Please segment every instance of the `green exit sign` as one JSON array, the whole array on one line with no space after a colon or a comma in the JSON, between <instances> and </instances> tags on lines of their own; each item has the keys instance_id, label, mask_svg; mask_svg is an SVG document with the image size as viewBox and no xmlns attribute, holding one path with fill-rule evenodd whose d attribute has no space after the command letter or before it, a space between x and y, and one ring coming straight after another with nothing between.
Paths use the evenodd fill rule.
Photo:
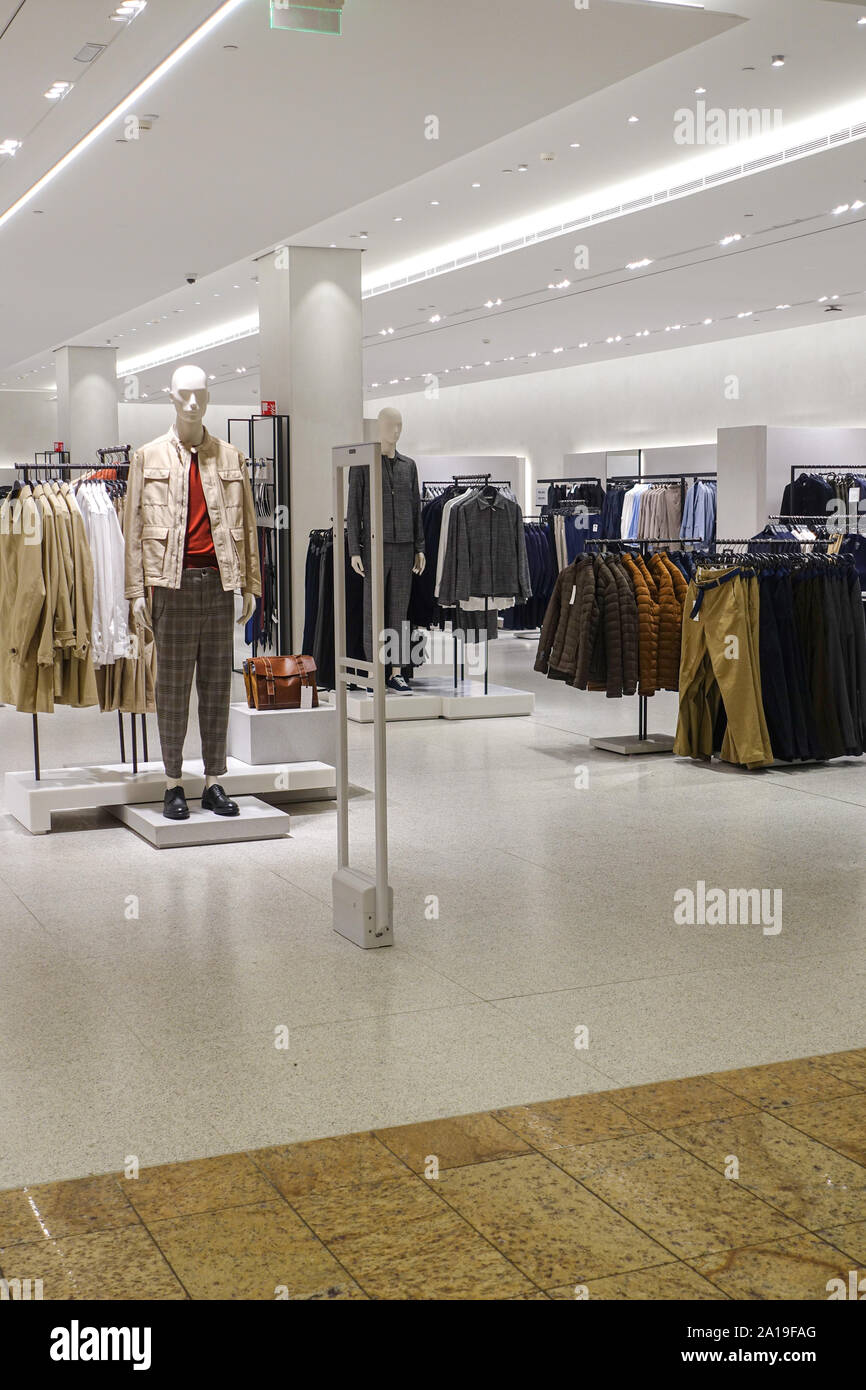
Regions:
<instances>
[{"instance_id":1,"label":"green exit sign","mask_svg":"<svg viewBox=\"0 0 866 1390\"><path fill-rule=\"evenodd\" d=\"M340 35L344 0L312 0L312 3L296 3L296 0L271 0L270 9L271 27L297 31Z\"/></svg>"}]
</instances>

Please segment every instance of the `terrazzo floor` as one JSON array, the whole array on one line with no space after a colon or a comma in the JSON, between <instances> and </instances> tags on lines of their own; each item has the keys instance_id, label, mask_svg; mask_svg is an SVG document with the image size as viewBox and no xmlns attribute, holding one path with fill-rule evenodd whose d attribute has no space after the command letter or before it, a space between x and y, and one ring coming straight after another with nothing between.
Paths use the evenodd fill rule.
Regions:
<instances>
[{"instance_id":1,"label":"terrazzo floor","mask_svg":"<svg viewBox=\"0 0 866 1390\"><path fill-rule=\"evenodd\" d=\"M628 760L589 748L588 738L636 728L637 704L569 690L533 673L534 644L506 638L491 647L492 680L536 691L535 716L487 721L402 723L389 726L390 839L397 945L387 951L363 952L332 932L329 887L335 859L335 806L321 801L294 809L291 838L267 843L156 851L103 812L60 816L49 836L32 837L6 813L0 822L0 1188L122 1171L130 1155L145 1167L533 1103L540 1096L575 1096L863 1046L866 987L866 881L862 870L866 759L751 774L659 756ZM701 881L725 888L782 890L782 927L677 925L674 894ZM116 760L117 722L96 712L64 710L41 720L43 767ZM362 868L372 862L371 730L352 725L352 850ZM1 770L27 768L30 755L30 720L0 707ZM676 696L651 701L651 730L673 732Z\"/></svg>"},{"instance_id":2,"label":"terrazzo floor","mask_svg":"<svg viewBox=\"0 0 866 1390\"><path fill-rule=\"evenodd\" d=\"M860 1050L365 1132L0 1193L0 1269L5 1280L41 1280L44 1299L563 1300L822 1300L866 1275L866 1050Z\"/></svg>"}]
</instances>

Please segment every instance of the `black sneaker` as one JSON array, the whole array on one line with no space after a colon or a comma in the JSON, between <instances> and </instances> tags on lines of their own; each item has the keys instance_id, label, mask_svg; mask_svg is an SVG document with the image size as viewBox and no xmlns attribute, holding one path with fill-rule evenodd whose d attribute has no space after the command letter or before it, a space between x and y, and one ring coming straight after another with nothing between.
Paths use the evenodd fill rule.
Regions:
<instances>
[{"instance_id":1,"label":"black sneaker","mask_svg":"<svg viewBox=\"0 0 866 1390\"><path fill-rule=\"evenodd\" d=\"M393 693L411 696L413 693L411 688L405 679L402 675L393 675L386 683L386 689Z\"/></svg>"},{"instance_id":2,"label":"black sneaker","mask_svg":"<svg viewBox=\"0 0 866 1390\"><path fill-rule=\"evenodd\" d=\"M216 815L231 817L239 815L239 805L227 797L222 787L217 783L210 787L206 788L202 796L201 804L203 809L212 811Z\"/></svg>"},{"instance_id":3,"label":"black sneaker","mask_svg":"<svg viewBox=\"0 0 866 1390\"><path fill-rule=\"evenodd\" d=\"M171 820L180 821L189 819L190 814L182 785L178 785L173 788L167 789L164 795L164 803L163 816Z\"/></svg>"}]
</instances>

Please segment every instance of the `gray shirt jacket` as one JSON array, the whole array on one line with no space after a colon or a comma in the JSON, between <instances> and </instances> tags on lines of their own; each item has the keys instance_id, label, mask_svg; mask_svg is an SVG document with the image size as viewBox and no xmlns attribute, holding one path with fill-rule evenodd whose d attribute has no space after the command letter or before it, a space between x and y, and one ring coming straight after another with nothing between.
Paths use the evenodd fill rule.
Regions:
<instances>
[{"instance_id":1,"label":"gray shirt jacket","mask_svg":"<svg viewBox=\"0 0 866 1390\"><path fill-rule=\"evenodd\" d=\"M470 496L466 502L456 507L451 518L439 597L441 606L451 606L470 597L515 597L520 603L532 596L522 512L518 504L500 492L489 501L482 492Z\"/></svg>"},{"instance_id":2,"label":"gray shirt jacket","mask_svg":"<svg viewBox=\"0 0 866 1390\"><path fill-rule=\"evenodd\" d=\"M425 540L421 517L421 498L415 461L397 452L393 459L382 455L383 511L383 542L387 544L413 544L416 553L425 551ZM353 466L350 470L347 517L349 552L351 556L360 555L368 550L370 527L370 504L368 468Z\"/></svg>"}]
</instances>

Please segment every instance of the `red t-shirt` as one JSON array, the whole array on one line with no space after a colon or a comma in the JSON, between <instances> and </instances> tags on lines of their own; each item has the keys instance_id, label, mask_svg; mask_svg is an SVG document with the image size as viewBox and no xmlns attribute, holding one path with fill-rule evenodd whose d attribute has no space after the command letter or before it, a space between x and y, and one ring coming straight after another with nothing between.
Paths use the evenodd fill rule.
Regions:
<instances>
[{"instance_id":1,"label":"red t-shirt","mask_svg":"<svg viewBox=\"0 0 866 1390\"><path fill-rule=\"evenodd\" d=\"M188 512L184 562L184 567L212 567L217 565L208 509L202 486L197 456L194 451L190 458Z\"/></svg>"}]
</instances>

